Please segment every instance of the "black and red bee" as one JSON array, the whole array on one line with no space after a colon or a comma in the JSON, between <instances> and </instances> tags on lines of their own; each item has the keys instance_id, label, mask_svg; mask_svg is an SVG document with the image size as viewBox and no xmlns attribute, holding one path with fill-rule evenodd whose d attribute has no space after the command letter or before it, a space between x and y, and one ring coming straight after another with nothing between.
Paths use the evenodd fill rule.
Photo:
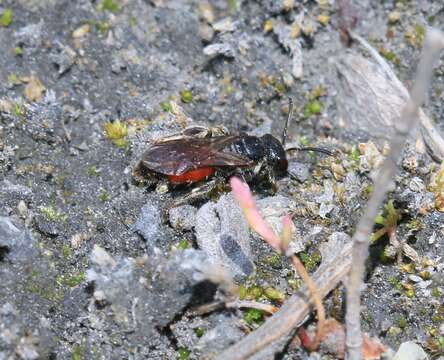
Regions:
<instances>
[{"instance_id":1,"label":"black and red bee","mask_svg":"<svg viewBox=\"0 0 444 360\"><path fill-rule=\"evenodd\" d=\"M179 135L158 140L148 148L133 171L133 176L136 181L152 184L162 181L175 185L195 183L213 177L214 179L200 190L196 189L186 202L192 201L199 198L213 188L220 180L224 181L232 175L238 175L248 182L260 183L265 181L274 186L276 176L287 174L288 162L286 152L292 150L307 150L316 151L331 155L328 150L309 147L284 149L288 124L292 115L293 105L290 99L289 115L284 128L281 142L269 133L260 137L249 135L245 133L233 134L227 134L222 131L209 130L201 127L195 127L189 128Z\"/></svg>"}]
</instances>

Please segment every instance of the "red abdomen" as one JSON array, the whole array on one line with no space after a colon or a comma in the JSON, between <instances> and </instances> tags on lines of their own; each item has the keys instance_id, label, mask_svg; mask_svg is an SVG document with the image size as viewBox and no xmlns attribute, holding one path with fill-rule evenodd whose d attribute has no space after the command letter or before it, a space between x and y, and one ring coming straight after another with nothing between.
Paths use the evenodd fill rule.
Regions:
<instances>
[{"instance_id":1,"label":"red abdomen","mask_svg":"<svg viewBox=\"0 0 444 360\"><path fill-rule=\"evenodd\" d=\"M211 167L203 167L205 168L201 168L189 171L183 174L179 175L168 175L168 178L170 182L175 184L188 183L196 182L202 180L211 175L215 173L215 169Z\"/></svg>"}]
</instances>

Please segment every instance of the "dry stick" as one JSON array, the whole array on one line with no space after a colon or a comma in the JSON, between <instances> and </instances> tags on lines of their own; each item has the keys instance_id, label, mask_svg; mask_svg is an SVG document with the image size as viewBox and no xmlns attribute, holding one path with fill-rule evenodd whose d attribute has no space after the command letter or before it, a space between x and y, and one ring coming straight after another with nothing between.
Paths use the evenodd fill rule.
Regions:
<instances>
[{"instance_id":1,"label":"dry stick","mask_svg":"<svg viewBox=\"0 0 444 360\"><path fill-rule=\"evenodd\" d=\"M347 359L352 360L362 359L362 337L360 323L360 297L369 245L369 240L378 211L388 191L390 184L396 173L397 163L400 158L407 137L418 121L418 114L419 108L425 100L427 90L432 74L434 59L438 57L440 51L443 47L444 36L439 30L428 29L425 39L421 58L418 67L414 86L411 92L411 96L402 111L400 120L396 125L396 131L390 143L390 151L379 171L377 179L374 185L374 191L368 203L364 214L359 222L353 239L352 262L350 274L347 286L346 337Z\"/></svg>"},{"instance_id":2,"label":"dry stick","mask_svg":"<svg viewBox=\"0 0 444 360\"><path fill-rule=\"evenodd\" d=\"M301 288L299 292L288 299L282 306L276 314L271 317L259 328L245 337L239 342L219 354L216 360L241 360L246 359L277 340L287 335L296 327L305 320L310 311L310 294L306 285ZM320 298L324 297L333 290L342 279L346 276L350 269L351 263L351 243L347 243L334 259L326 264L322 264L320 268L312 275Z\"/></svg>"},{"instance_id":3,"label":"dry stick","mask_svg":"<svg viewBox=\"0 0 444 360\"><path fill-rule=\"evenodd\" d=\"M304 266L297 256L293 255L290 258L292 262L294 267L299 275L307 286L318 315L318 330L314 338L309 347L310 350L316 350L319 346L323 337L324 333L325 315L325 309L322 303L322 299L317 288L315 283L310 276L306 270Z\"/></svg>"},{"instance_id":4,"label":"dry stick","mask_svg":"<svg viewBox=\"0 0 444 360\"><path fill-rule=\"evenodd\" d=\"M260 328L246 336L239 342L227 349L218 356L215 360L244 360L280 338L290 333L290 331L301 323L308 314L310 309L309 303L304 299L308 298L308 289L304 286L298 295L293 295L280 309L277 313L266 321ZM351 266L351 258L352 248L350 242L342 250L330 263L325 266L321 266L313 276L320 296L324 297L337 286L337 285L346 275L349 271ZM433 31L435 47L444 47L441 41L437 38L440 33L436 31ZM438 51L437 48L428 58L433 58ZM431 59L427 59L427 63L432 63ZM412 92L412 96L416 96L416 92ZM426 84L421 87L426 89ZM429 66L430 72L433 66Z\"/></svg>"}]
</instances>

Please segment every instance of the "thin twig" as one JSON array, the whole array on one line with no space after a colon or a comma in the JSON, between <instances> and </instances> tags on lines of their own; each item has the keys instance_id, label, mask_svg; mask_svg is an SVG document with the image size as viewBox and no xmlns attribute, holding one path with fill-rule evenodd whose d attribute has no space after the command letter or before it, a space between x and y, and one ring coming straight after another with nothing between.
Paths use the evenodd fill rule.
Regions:
<instances>
[{"instance_id":1,"label":"thin twig","mask_svg":"<svg viewBox=\"0 0 444 360\"><path fill-rule=\"evenodd\" d=\"M255 301L237 300L233 300L235 301L226 302L225 305L228 308L248 308L260 310L269 314L273 314L277 312L279 310L276 306Z\"/></svg>"},{"instance_id":2,"label":"thin twig","mask_svg":"<svg viewBox=\"0 0 444 360\"><path fill-rule=\"evenodd\" d=\"M251 228L260 234L268 244L275 248L280 253L285 253L292 262L296 271L307 285L318 315L318 323L317 332L314 340L311 344L310 349L315 350L319 345L323 335L323 329L325 321L325 310L315 284L299 259L293 254L288 252L288 248L292 235L292 229L293 223L290 216L284 216L283 220L283 230L279 237L270 227L260 213L258 209L254 198L247 184L242 182L234 176L230 181L233 193L239 203L242 210Z\"/></svg>"},{"instance_id":3,"label":"thin twig","mask_svg":"<svg viewBox=\"0 0 444 360\"><path fill-rule=\"evenodd\" d=\"M313 351L317 349L319 346L324 334L325 314L325 310L322 303L322 299L319 294L319 290L317 289L316 285L312 279L309 275L302 263L294 254L290 258L294 267L299 275L307 286L318 315L318 322L317 331L315 337L311 343L309 349Z\"/></svg>"},{"instance_id":4,"label":"thin twig","mask_svg":"<svg viewBox=\"0 0 444 360\"><path fill-rule=\"evenodd\" d=\"M271 317L259 328L245 337L237 343L219 354L216 360L244 360L288 334L303 322L310 311L310 306L309 301L310 297L307 285L304 285L297 293L289 298L282 306L276 314ZM320 297L323 298L332 291L345 276L349 272L351 264L351 243L347 243L342 249L335 258L325 264L321 264L318 270L312 276Z\"/></svg>"},{"instance_id":5,"label":"thin twig","mask_svg":"<svg viewBox=\"0 0 444 360\"><path fill-rule=\"evenodd\" d=\"M398 160L400 159L403 148L409 134L418 121L418 112L426 97L426 91L429 85L432 74L433 64L443 46L443 35L439 30L428 29L424 42L424 46L416 76L415 84L411 92L411 96L402 111L400 120L396 125L396 131L390 143L390 151L379 171L377 179L374 185L374 191L368 203L364 214L358 224L353 239L352 262L347 288L346 334L347 359L358 360L362 358L362 337L360 323L360 297L363 281L366 260L368 253L369 240L373 227L375 218L389 188L390 184L396 173Z\"/></svg>"}]
</instances>

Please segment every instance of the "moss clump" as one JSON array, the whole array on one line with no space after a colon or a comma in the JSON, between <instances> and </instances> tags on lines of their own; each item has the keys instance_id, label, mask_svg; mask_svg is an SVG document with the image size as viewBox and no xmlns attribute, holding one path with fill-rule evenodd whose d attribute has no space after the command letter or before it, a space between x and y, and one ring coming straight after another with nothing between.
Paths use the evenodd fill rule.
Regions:
<instances>
[{"instance_id":1,"label":"moss clump","mask_svg":"<svg viewBox=\"0 0 444 360\"><path fill-rule=\"evenodd\" d=\"M71 247L69 245L65 244L62 247L62 254L64 258L64 259L68 259L71 255L72 254Z\"/></svg>"},{"instance_id":2,"label":"moss clump","mask_svg":"<svg viewBox=\"0 0 444 360\"><path fill-rule=\"evenodd\" d=\"M23 54L23 48L22 48L18 46L14 48L14 52L16 56L22 56Z\"/></svg>"},{"instance_id":3,"label":"moss clump","mask_svg":"<svg viewBox=\"0 0 444 360\"><path fill-rule=\"evenodd\" d=\"M316 269L316 267L320 264L322 257L321 259L321 254L318 252L314 252L314 253L310 255L307 253L303 252L299 254L299 257L301 261L304 265L307 271L310 272Z\"/></svg>"},{"instance_id":4,"label":"moss clump","mask_svg":"<svg viewBox=\"0 0 444 360\"><path fill-rule=\"evenodd\" d=\"M128 144L126 138L128 134L128 130L127 125L120 121L120 120L116 120L118 121L111 122L104 125L105 134L108 139L112 141L112 143L118 147L126 147Z\"/></svg>"},{"instance_id":5,"label":"moss clump","mask_svg":"<svg viewBox=\"0 0 444 360\"><path fill-rule=\"evenodd\" d=\"M392 276L388 279L388 283L395 289L399 291L402 289L402 285L399 279L395 276Z\"/></svg>"},{"instance_id":6,"label":"moss clump","mask_svg":"<svg viewBox=\"0 0 444 360\"><path fill-rule=\"evenodd\" d=\"M7 27L12 23L13 17L13 13L12 9L8 8L3 12L3 13L0 19L0 25L3 27Z\"/></svg>"},{"instance_id":7,"label":"moss clump","mask_svg":"<svg viewBox=\"0 0 444 360\"><path fill-rule=\"evenodd\" d=\"M441 293L439 289L436 287L431 290L431 295L436 298L440 298L441 297Z\"/></svg>"},{"instance_id":8,"label":"moss clump","mask_svg":"<svg viewBox=\"0 0 444 360\"><path fill-rule=\"evenodd\" d=\"M73 348L72 351L71 356L72 354L72 360L82 360L84 359L82 347L80 345L76 344Z\"/></svg>"},{"instance_id":9,"label":"moss clump","mask_svg":"<svg viewBox=\"0 0 444 360\"><path fill-rule=\"evenodd\" d=\"M275 254L270 255L265 258L263 262L268 265L276 269L278 269L282 267L281 260L281 255L277 253L273 253Z\"/></svg>"},{"instance_id":10,"label":"moss clump","mask_svg":"<svg viewBox=\"0 0 444 360\"><path fill-rule=\"evenodd\" d=\"M85 274L86 273L82 272L81 273L71 276L68 278L66 280L65 284L70 287L74 287L78 285L85 280Z\"/></svg>"},{"instance_id":11,"label":"moss clump","mask_svg":"<svg viewBox=\"0 0 444 360\"><path fill-rule=\"evenodd\" d=\"M185 239L184 239L180 241L177 247L178 247L178 249L184 250L189 248L190 246L189 242Z\"/></svg>"},{"instance_id":12,"label":"moss clump","mask_svg":"<svg viewBox=\"0 0 444 360\"><path fill-rule=\"evenodd\" d=\"M47 220L52 221L57 221L62 222L66 221L68 217L67 215L57 211L51 206L46 206L48 207L40 207L40 210L42 214Z\"/></svg>"},{"instance_id":13,"label":"moss clump","mask_svg":"<svg viewBox=\"0 0 444 360\"><path fill-rule=\"evenodd\" d=\"M319 101L315 100L313 100L309 102L304 106L303 114L304 118L308 118L314 115L318 115L321 114L322 110L322 105Z\"/></svg>"},{"instance_id":14,"label":"moss clump","mask_svg":"<svg viewBox=\"0 0 444 360\"><path fill-rule=\"evenodd\" d=\"M99 7L101 11L102 10L108 11L114 13L115 13L119 12L120 8L119 4L113 0L103 0Z\"/></svg>"},{"instance_id":15,"label":"moss clump","mask_svg":"<svg viewBox=\"0 0 444 360\"><path fill-rule=\"evenodd\" d=\"M193 99L193 95L191 90L184 90L180 92L181 101L184 103L191 103Z\"/></svg>"},{"instance_id":16,"label":"moss clump","mask_svg":"<svg viewBox=\"0 0 444 360\"><path fill-rule=\"evenodd\" d=\"M178 350L179 360L188 360L190 356L191 353L189 349L185 347L180 347Z\"/></svg>"},{"instance_id":17,"label":"moss clump","mask_svg":"<svg viewBox=\"0 0 444 360\"><path fill-rule=\"evenodd\" d=\"M166 100L168 101L165 101L161 103L160 102L160 107L161 107L163 111L171 113L173 112L173 108L170 101Z\"/></svg>"},{"instance_id":18,"label":"moss clump","mask_svg":"<svg viewBox=\"0 0 444 360\"><path fill-rule=\"evenodd\" d=\"M407 320L406 318L401 316L398 320L398 324L399 328L404 329L407 325Z\"/></svg>"},{"instance_id":19,"label":"moss clump","mask_svg":"<svg viewBox=\"0 0 444 360\"><path fill-rule=\"evenodd\" d=\"M411 29L405 33L405 37L408 42L413 46L418 47L422 47L423 42L425 37L425 27L420 24L415 24L412 29Z\"/></svg>"},{"instance_id":20,"label":"moss clump","mask_svg":"<svg viewBox=\"0 0 444 360\"><path fill-rule=\"evenodd\" d=\"M264 316L262 311L257 309L247 309L249 310L245 311L243 318L246 323L250 325L255 324L261 324L263 321Z\"/></svg>"},{"instance_id":21,"label":"moss clump","mask_svg":"<svg viewBox=\"0 0 444 360\"><path fill-rule=\"evenodd\" d=\"M272 287L268 287L264 289L264 295L271 301L283 302L285 299L285 294L278 290Z\"/></svg>"},{"instance_id":22,"label":"moss clump","mask_svg":"<svg viewBox=\"0 0 444 360\"><path fill-rule=\"evenodd\" d=\"M398 210L394 207L393 200L389 200L389 202L385 205L383 214L378 215L375 220L375 223L382 226L382 228L373 233L371 237L371 243L375 243L379 239L386 234L389 234L396 229L398 222L401 218L401 215Z\"/></svg>"},{"instance_id":23,"label":"moss clump","mask_svg":"<svg viewBox=\"0 0 444 360\"><path fill-rule=\"evenodd\" d=\"M110 200L111 198L109 194L106 190L103 189L100 194L99 196L99 200L103 202L106 202Z\"/></svg>"},{"instance_id":24,"label":"moss clump","mask_svg":"<svg viewBox=\"0 0 444 360\"><path fill-rule=\"evenodd\" d=\"M293 291L295 291L299 290L303 283L302 279L296 279L292 278L288 280L288 284Z\"/></svg>"},{"instance_id":25,"label":"moss clump","mask_svg":"<svg viewBox=\"0 0 444 360\"><path fill-rule=\"evenodd\" d=\"M98 171L96 165L92 165L87 168L87 175L91 177L98 176Z\"/></svg>"},{"instance_id":26,"label":"moss clump","mask_svg":"<svg viewBox=\"0 0 444 360\"><path fill-rule=\"evenodd\" d=\"M194 331L197 337L199 338L203 336L205 332L206 331L202 328L195 328Z\"/></svg>"},{"instance_id":27,"label":"moss clump","mask_svg":"<svg viewBox=\"0 0 444 360\"><path fill-rule=\"evenodd\" d=\"M401 62L400 60L394 52L386 49L387 48L381 47L379 49L379 53L387 60L398 66L402 63Z\"/></svg>"}]
</instances>

